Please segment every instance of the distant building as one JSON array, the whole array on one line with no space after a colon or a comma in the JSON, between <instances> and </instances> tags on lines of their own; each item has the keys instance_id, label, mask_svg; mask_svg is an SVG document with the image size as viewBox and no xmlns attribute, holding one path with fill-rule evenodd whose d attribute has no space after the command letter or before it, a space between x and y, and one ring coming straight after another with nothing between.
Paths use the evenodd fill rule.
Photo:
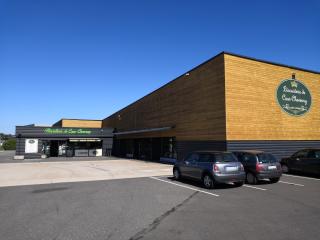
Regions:
<instances>
[{"instance_id":1,"label":"distant building","mask_svg":"<svg viewBox=\"0 0 320 240\"><path fill-rule=\"evenodd\" d=\"M66 157L79 156L94 156L111 155L112 145L113 129L102 129L101 126L102 120L62 119L51 126L42 126L34 125L16 126L16 157L25 158L39 158L43 156L50 157L55 157L62 156Z\"/></svg>"}]
</instances>

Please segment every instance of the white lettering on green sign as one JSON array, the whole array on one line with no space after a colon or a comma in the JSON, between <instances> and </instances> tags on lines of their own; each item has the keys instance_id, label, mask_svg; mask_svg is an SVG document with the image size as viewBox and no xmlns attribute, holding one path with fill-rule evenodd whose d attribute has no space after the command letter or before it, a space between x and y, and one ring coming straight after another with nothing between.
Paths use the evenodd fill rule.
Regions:
<instances>
[{"instance_id":1,"label":"white lettering on green sign","mask_svg":"<svg viewBox=\"0 0 320 240\"><path fill-rule=\"evenodd\" d=\"M45 128L44 131L45 133L50 134L58 134L75 135L86 135L91 134L92 131L91 130L81 129L67 129L51 128Z\"/></svg>"},{"instance_id":2,"label":"white lettering on green sign","mask_svg":"<svg viewBox=\"0 0 320 240\"><path fill-rule=\"evenodd\" d=\"M281 82L282 83L278 86L276 94L277 100L279 104L283 111L284 111L288 114L294 116L299 116L303 115L309 111L311 107L312 99L311 94L307 87L300 81L293 79L289 79Z\"/></svg>"}]
</instances>

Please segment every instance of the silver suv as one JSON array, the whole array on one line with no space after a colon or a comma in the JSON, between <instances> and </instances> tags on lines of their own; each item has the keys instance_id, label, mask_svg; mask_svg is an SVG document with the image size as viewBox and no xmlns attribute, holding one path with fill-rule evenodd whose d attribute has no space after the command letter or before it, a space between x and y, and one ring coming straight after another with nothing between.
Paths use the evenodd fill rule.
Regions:
<instances>
[{"instance_id":1,"label":"silver suv","mask_svg":"<svg viewBox=\"0 0 320 240\"><path fill-rule=\"evenodd\" d=\"M202 181L203 185L207 188L213 188L216 184L221 183L233 183L237 186L242 186L245 180L245 174L243 166L231 152L207 151L197 151L189 154L183 160L176 163L173 168L173 174L175 179L177 180L181 178L189 178Z\"/></svg>"}]
</instances>

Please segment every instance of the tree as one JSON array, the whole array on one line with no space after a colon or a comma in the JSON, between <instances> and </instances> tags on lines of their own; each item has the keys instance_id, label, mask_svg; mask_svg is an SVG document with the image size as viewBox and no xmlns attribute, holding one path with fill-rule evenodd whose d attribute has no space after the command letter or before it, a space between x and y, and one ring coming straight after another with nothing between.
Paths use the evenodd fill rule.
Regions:
<instances>
[{"instance_id":1,"label":"tree","mask_svg":"<svg viewBox=\"0 0 320 240\"><path fill-rule=\"evenodd\" d=\"M11 138L11 139L6 140L3 145L3 148L6 150L15 150L16 148L16 140L15 138Z\"/></svg>"},{"instance_id":2,"label":"tree","mask_svg":"<svg viewBox=\"0 0 320 240\"><path fill-rule=\"evenodd\" d=\"M0 139L3 140L7 140L11 138L14 138L15 136L11 134L8 134L0 133Z\"/></svg>"}]
</instances>

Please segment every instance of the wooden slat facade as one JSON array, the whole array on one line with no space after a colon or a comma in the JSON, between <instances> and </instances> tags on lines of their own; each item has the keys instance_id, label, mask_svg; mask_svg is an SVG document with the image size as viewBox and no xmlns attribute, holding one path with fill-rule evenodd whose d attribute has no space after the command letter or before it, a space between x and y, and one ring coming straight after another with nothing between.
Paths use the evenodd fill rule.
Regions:
<instances>
[{"instance_id":1,"label":"wooden slat facade","mask_svg":"<svg viewBox=\"0 0 320 240\"><path fill-rule=\"evenodd\" d=\"M227 140L320 140L320 74L300 70L293 68L262 62L236 56L225 54L225 71L226 93L226 116ZM312 97L312 105L310 111L304 115L299 117L291 116L284 112L277 103L276 94L276 90L282 80L291 79L293 73L295 73L296 79L301 81L307 86L311 93Z\"/></svg>"},{"instance_id":2,"label":"wooden slat facade","mask_svg":"<svg viewBox=\"0 0 320 240\"><path fill-rule=\"evenodd\" d=\"M301 148L320 146L320 74L316 72L236 55L229 53L222 53L213 58L167 84L107 118L103 120L103 127L116 128L118 132L148 129L175 126L172 130L166 131L124 135L117 135L115 139L119 146L128 139L171 137L176 137L176 147L178 159L182 158L189 152L195 150L221 150L250 149L260 149L275 154L278 158L288 155ZM304 115L299 117L291 116L284 112L279 105L276 98L276 91L279 85L283 80L290 79L295 72L296 79L303 82L311 92L312 98L312 105L310 111Z\"/></svg>"},{"instance_id":3,"label":"wooden slat facade","mask_svg":"<svg viewBox=\"0 0 320 240\"><path fill-rule=\"evenodd\" d=\"M61 127L66 127L89 128L101 128L102 126L102 121L100 120L93 120L69 119L62 119L61 122Z\"/></svg>"},{"instance_id":4,"label":"wooden slat facade","mask_svg":"<svg viewBox=\"0 0 320 240\"><path fill-rule=\"evenodd\" d=\"M189 73L178 78L132 104L110 116L103 121L103 127L112 127L120 131L175 126L175 128L169 131L139 134L135 135L119 136L119 138L169 137L175 136L177 140L225 140L225 99L224 76L224 56L221 54L204 64L190 71Z\"/></svg>"}]
</instances>

